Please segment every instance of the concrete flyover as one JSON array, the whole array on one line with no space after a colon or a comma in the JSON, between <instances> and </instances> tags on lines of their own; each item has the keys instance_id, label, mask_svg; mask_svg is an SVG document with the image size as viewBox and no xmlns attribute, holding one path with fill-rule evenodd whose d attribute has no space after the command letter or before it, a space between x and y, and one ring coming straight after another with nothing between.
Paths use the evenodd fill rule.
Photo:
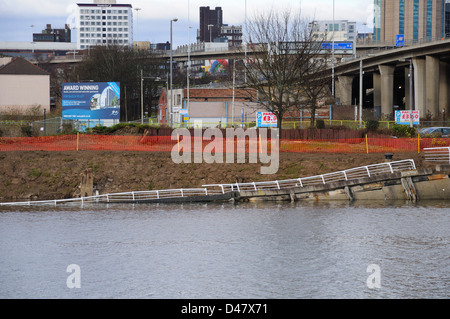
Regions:
<instances>
[{"instance_id":1,"label":"concrete flyover","mask_svg":"<svg viewBox=\"0 0 450 319\"><path fill-rule=\"evenodd\" d=\"M336 87L336 97L340 99L342 105L352 105L356 100L359 105L360 84L360 74L363 73L363 108L374 108L375 114L381 117L392 118L394 112L397 108L409 110L412 104L414 110L419 110L421 117L440 119L450 111L450 39L446 39L422 44L389 50L376 54L364 56L335 65ZM413 70L410 86L410 65Z\"/></svg>"}]
</instances>

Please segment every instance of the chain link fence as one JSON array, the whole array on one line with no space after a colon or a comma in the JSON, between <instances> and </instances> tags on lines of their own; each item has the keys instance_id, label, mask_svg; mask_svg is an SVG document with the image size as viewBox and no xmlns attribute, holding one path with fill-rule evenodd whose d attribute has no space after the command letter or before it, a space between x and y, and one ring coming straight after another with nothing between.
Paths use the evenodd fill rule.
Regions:
<instances>
[{"instance_id":1,"label":"chain link fence","mask_svg":"<svg viewBox=\"0 0 450 319\"><path fill-rule=\"evenodd\" d=\"M52 118L44 120L31 122L29 121L0 121L0 137L17 137L46 136L62 134L69 134L79 130L80 127L79 122L70 120L64 120L60 118Z\"/></svg>"}]
</instances>

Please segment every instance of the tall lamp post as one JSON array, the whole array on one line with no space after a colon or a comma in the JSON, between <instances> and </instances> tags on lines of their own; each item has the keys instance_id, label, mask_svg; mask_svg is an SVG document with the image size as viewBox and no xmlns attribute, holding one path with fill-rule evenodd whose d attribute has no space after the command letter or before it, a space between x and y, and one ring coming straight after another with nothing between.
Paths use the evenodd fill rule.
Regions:
<instances>
[{"instance_id":1,"label":"tall lamp post","mask_svg":"<svg viewBox=\"0 0 450 319\"><path fill-rule=\"evenodd\" d=\"M245 0L244 21L245 19L244 26L246 32L247 30L247 0ZM247 61L247 44L245 41L244 46L245 54L245 58L244 63L246 67ZM244 82L247 83L247 70L245 66L244 69ZM245 37L244 38L245 40Z\"/></svg>"},{"instance_id":2,"label":"tall lamp post","mask_svg":"<svg viewBox=\"0 0 450 319\"><path fill-rule=\"evenodd\" d=\"M335 0L333 0L333 24L332 43L332 96L335 97L335 42L334 38L335 32Z\"/></svg>"},{"instance_id":3,"label":"tall lamp post","mask_svg":"<svg viewBox=\"0 0 450 319\"><path fill-rule=\"evenodd\" d=\"M413 127L413 112L414 108L413 93L413 68L412 57L409 62L410 62L409 77L409 84L410 102L410 127Z\"/></svg>"},{"instance_id":4,"label":"tall lamp post","mask_svg":"<svg viewBox=\"0 0 450 319\"><path fill-rule=\"evenodd\" d=\"M135 33L139 33L139 11L143 9L139 8L136 8L134 9L136 12L136 26L137 32Z\"/></svg>"},{"instance_id":5,"label":"tall lamp post","mask_svg":"<svg viewBox=\"0 0 450 319\"><path fill-rule=\"evenodd\" d=\"M210 41L208 42L213 42L212 39L212 27L214 27L214 25L210 24L209 23L208 28L210 35Z\"/></svg>"},{"instance_id":6,"label":"tall lamp post","mask_svg":"<svg viewBox=\"0 0 450 319\"><path fill-rule=\"evenodd\" d=\"M190 1L188 0L188 54L187 73L187 108L188 116L190 116L190 76L191 60L190 56L191 52L190 34L191 30L190 21Z\"/></svg>"},{"instance_id":7,"label":"tall lamp post","mask_svg":"<svg viewBox=\"0 0 450 319\"><path fill-rule=\"evenodd\" d=\"M32 44L31 42L32 46L32 52L34 55L34 43L35 45L34 38L34 27L35 27L34 25L30 25L30 27L32 30Z\"/></svg>"},{"instance_id":8,"label":"tall lamp post","mask_svg":"<svg viewBox=\"0 0 450 319\"><path fill-rule=\"evenodd\" d=\"M173 124L173 92L172 88L173 72L173 47L172 30L172 26L173 22L177 22L178 20L177 18L170 20L170 67L169 65L170 71L170 107L171 125L172 128Z\"/></svg>"},{"instance_id":9,"label":"tall lamp post","mask_svg":"<svg viewBox=\"0 0 450 319\"><path fill-rule=\"evenodd\" d=\"M360 61L360 71L359 90L359 124L361 129L362 127L362 116L363 98L363 77L364 73L363 68L363 61L361 56Z\"/></svg>"}]
</instances>

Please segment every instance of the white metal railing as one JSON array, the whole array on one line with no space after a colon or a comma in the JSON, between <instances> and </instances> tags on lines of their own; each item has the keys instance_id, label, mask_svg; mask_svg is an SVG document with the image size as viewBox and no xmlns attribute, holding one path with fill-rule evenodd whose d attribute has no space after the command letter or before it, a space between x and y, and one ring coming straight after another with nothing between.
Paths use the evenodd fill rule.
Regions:
<instances>
[{"instance_id":1,"label":"white metal railing","mask_svg":"<svg viewBox=\"0 0 450 319\"><path fill-rule=\"evenodd\" d=\"M284 189L324 184L341 181L347 181L360 178L368 177L379 174L415 170L416 168L414 160L401 160L403 161L390 162L365 166L360 167L338 172L303 178L262 182L203 185L203 188L174 189L166 190L140 191L98 195L94 196L59 200L33 201L22 202L0 203L0 206L20 206L43 205L53 205L75 203L85 204L94 203L133 203L141 201L151 200L184 198L198 196L223 195L235 191L253 191L273 189Z\"/></svg>"},{"instance_id":2,"label":"white metal railing","mask_svg":"<svg viewBox=\"0 0 450 319\"><path fill-rule=\"evenodd\" d=\"M271 181L267 182L236 183L232 184L221 184L203 185L203 187L224 193L235 191L251 191L284 189L296 187L302 187L325 184L341 181L347 181L387 173L394 173L404 171L415 170L416 168L414 160L401 160L403 161L390 162L365 166L360 167L338 172L297 179Z\"/></svg>"},{"instance_id":3,"label":"white metal railing","mask_svg":"<svg viewBox=\"0 0 450 319\"><path fill-rule=\"evenodd\" d=\"M147 191L129 192L109 194L98 195L87 197L57 200L36 201L1 203L0 206L20 206L43 205L53 205L73 203L79 203L83 204L94 203L112 203L135 202L149 200L180 198L184 198L198 196L205 196L218 194L222 194L222 192L217 192L211 191L206 188L193 188L189 189L179 189L163 190Z\"/></svg>"},{"instance_id":4,"label":"white metal railing","mask_svg":"<svg viewBox=\"0 0 450 319\"><path fill-rule=\"evenodd\" d=\"M424 149L424 153L425 161L434 162L436 162L450 164L450 147L437 147L435 148L426 148Z\"/></svg>"}]
</instances>

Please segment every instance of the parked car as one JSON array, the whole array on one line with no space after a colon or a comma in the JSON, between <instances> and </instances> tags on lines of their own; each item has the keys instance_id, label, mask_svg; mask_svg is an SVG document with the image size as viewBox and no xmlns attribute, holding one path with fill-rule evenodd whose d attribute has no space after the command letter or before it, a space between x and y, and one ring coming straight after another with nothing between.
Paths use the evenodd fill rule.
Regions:
<instances>
[{"instance_id":1,"label":"parked car","mask_svg":"<svg viewBox=\"0 0 450 319\"><path fill-rule=\"evenodd\" d=\"M450 137L450 127L427 127L429 128L424 128L419 131L419 134L422 136L433 136L446 137Z\"/></svg>"}]
</instances>

